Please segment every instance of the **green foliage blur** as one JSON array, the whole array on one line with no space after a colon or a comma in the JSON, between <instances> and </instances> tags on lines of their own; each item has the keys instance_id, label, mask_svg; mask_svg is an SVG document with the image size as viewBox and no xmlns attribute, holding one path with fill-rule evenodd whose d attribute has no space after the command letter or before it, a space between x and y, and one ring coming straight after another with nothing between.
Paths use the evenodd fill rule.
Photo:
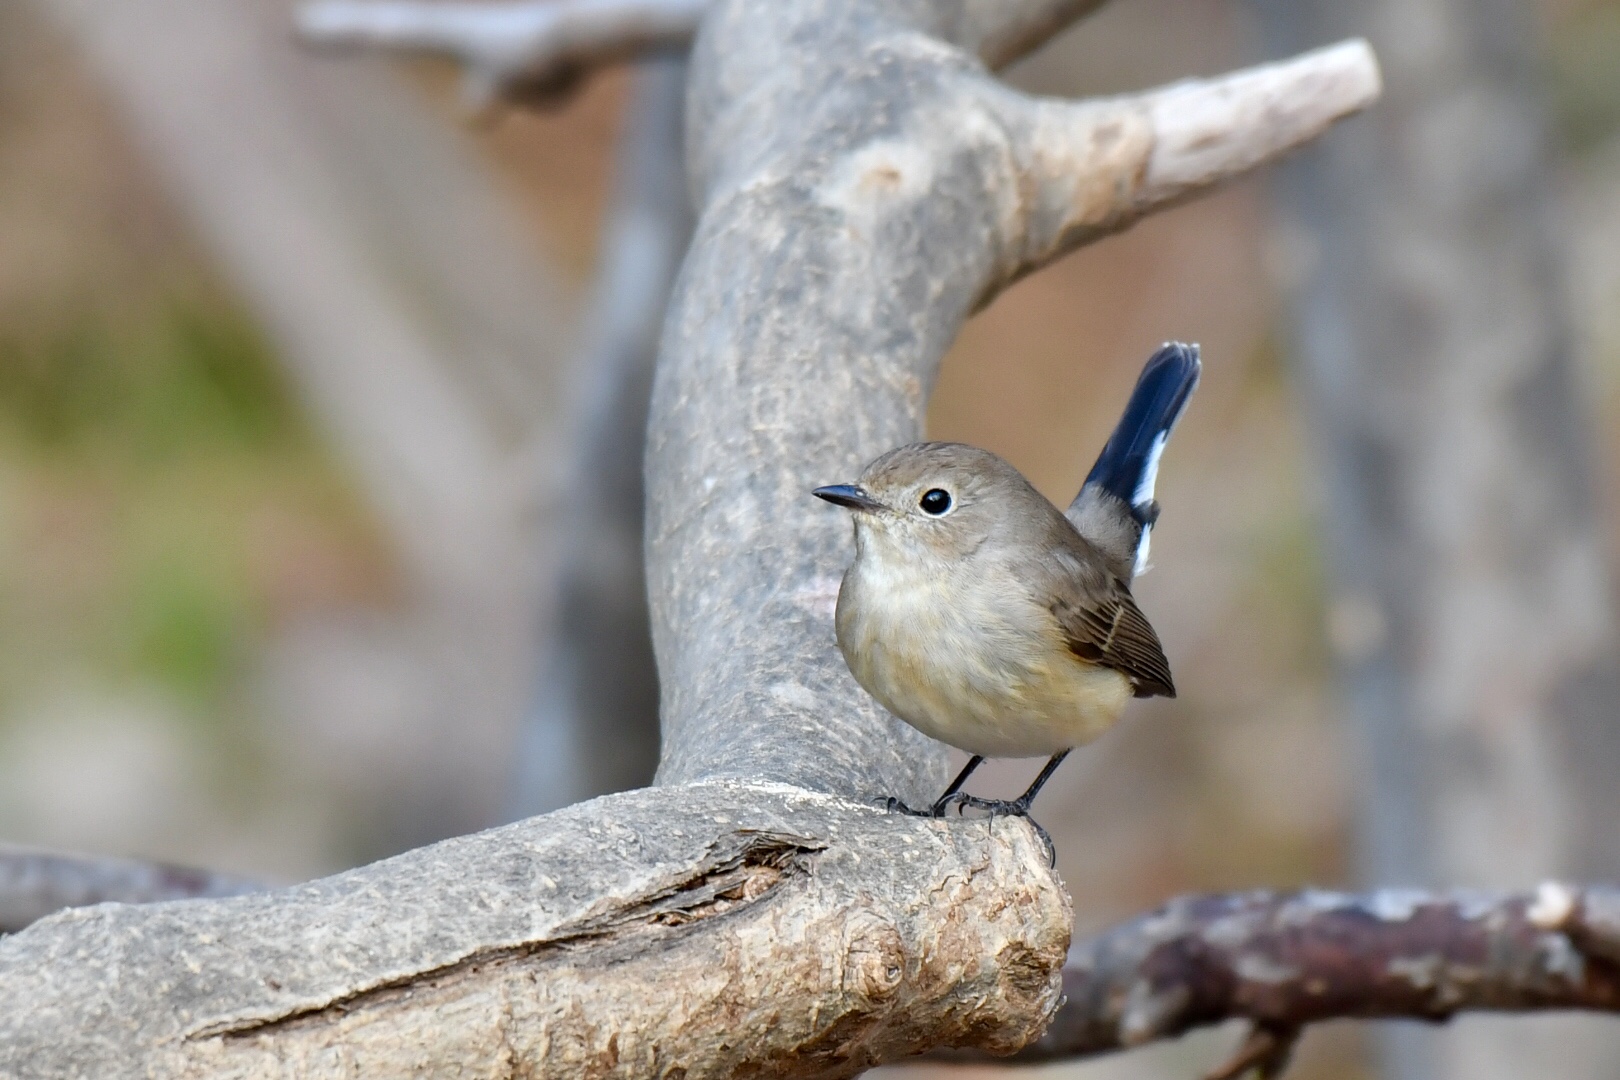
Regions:
<instances>
[{"instance_id":1,"label":"green foliage blur","mask_svg":"<svg viewBox=\"0 0 1620 1080\"><path fill-rule=\"evenodd\" d=\"M0 321L0 631L11 644L0 652L0 708L65 677L128 682L158 689L203 723L225 717L251 640L270 616L277 585L297 569L299 553L275 550L301 519L355 519L353 506L262 336L234 303L208 288L178 290L124 318L93 307L58 311L54 317Z\"/></svg>"},{"instance_id":2,"label":"green foliage blur","mask_svg":"<svg viewBox=\"0 0 1620 1080\"><path fill-rule=\"evenodd\" d=\"M265 343L241 314L222 301L189 297L173 299L134 327L119 327L97 312L71 316L31 332L10 326L0 331L0 423L18 443L42 452L90 460L114 447L149 464L178 460L201 451L227 454L292 448L307 435Z\"/></svg>"}]
</instances>

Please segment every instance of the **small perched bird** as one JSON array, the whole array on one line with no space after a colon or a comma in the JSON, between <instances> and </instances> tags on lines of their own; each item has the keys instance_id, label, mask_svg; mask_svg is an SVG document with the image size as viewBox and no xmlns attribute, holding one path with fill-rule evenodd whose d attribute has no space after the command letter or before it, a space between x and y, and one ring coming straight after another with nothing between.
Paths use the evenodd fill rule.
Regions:
<instances>
[{"instance_id":1,"label":"small perched bird","mask_svg":"<svg viewBox=\"0 0 1620 1080\"><path fill-rule=\"evenodd\" d=\"M953 803L1026 817L1036 794L1072 748L1096 738L1116 722L1131 697L1176 696L1171 673L1157 635L1131 596L1130 581L1147 568L1150 534L1160 511L1153 494L1160 456L1198 381L1201 368L1197 346L1169 343L1149 358L1120 421L1065 517L1007 462L986 451L956 443L920 443L896 448L870 464L856 483L818 487L812 494L852 511L857 556L842 580L836 611L837 643L855 679L887 709L925 734L970 752L972 759L927 812L940 817ZM960 788L985 757L1051 756L1038 777L1016 801L984 800L961 793Z\"/></svg>"}]
</instances>

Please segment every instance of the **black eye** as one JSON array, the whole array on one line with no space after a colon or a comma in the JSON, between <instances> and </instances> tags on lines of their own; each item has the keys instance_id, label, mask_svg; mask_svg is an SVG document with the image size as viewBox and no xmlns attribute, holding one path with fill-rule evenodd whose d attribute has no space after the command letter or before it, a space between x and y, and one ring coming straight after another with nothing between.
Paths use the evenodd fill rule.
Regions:
<instances>
[{"instance_id":1,"label":"black eye","mask_svg":"<svg viewBox=\"0 0 1620 1080\"><path fill-rule=\"evenodd\" d=\"M942 516L951 509L952 501L950 494L943 489L933 488L925 492L921 497L919 504L924 512L932 516Z\"/></svg>"}]
</instances>

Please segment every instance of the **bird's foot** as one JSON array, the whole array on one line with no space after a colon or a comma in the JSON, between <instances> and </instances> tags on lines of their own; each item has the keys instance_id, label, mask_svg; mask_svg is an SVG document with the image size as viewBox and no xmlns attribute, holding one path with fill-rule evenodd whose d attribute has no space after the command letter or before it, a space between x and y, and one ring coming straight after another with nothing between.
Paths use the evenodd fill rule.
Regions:
<instances>
[{"instance_id":1,"label":"bird's foot","mask_svg":"<svg viewBox=\"0 0 1620 1080\"><path fill-rule=\"evenodd\" d=\"M1030 816L1030 800L1022 798L1015 800L986 799L959 793L940 803L953 802L964 810L969 808L987 811L988 817L1008 816L1024 818L1033 828L1046 851L1049 865L1055 867L1055 846L1049 834L1044 827Z\"/></svg>"},{"instance_id":2,"label":"bird's foot","mask_svg":"<svg viewBox=\"0 0 1620 1080\"><path fill-rule=\"evenodd\" d=\"M931 807L931 815L935 817L944 817L952 806L960 808L971 803L982 803L988 801L979 799L964 792L958 791L941 796Z\"/></svg>"},{"instance_id":3,"label":"bird's foot","mask_svg":"<svg viewBox=\"0 0 1620 1080\"><path fill-rule=\"evenodd\" d=\"M941 816L930 809L914 809L896 797L891 796L879 800L879 805L889 812L896 812L910 816L923 817L934 817Z\"/></svg>"},{"instance_id":4,"label":"bird's foot","mask_svg":"<svg viewBox=\"0 0 1620 1080\"><path fill-rule=\"evenodd\" d=\"M944 817L951 806L960 805L972 797L959 792L943 796L928 808L924 809L913 808L897 798L891 796L879 801L880 805L888 811L901 813L909 816L939 818Z\"/></svg>"}]
</instances>

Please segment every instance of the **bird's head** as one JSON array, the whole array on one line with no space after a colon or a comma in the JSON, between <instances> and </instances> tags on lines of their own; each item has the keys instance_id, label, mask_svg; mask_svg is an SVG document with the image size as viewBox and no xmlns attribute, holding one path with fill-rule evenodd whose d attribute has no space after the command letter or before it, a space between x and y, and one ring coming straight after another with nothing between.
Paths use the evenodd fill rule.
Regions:
<instances>
[{"instance_id":1,"label":"bird's head","mask_svg":"<svg viewBox=\"0 0 1620 1080\"><path fill-rule=\"evenodd\" d=\"M858 552L883 556L961 558L971 554L1010 521L1029 520L1030 513L1050 514L1050 504L1009 464L990 452L959 443L928 442L902 446L874 460L854 483L815 488L813 495L852 511Z\"/></svg>"}]
</instances>

